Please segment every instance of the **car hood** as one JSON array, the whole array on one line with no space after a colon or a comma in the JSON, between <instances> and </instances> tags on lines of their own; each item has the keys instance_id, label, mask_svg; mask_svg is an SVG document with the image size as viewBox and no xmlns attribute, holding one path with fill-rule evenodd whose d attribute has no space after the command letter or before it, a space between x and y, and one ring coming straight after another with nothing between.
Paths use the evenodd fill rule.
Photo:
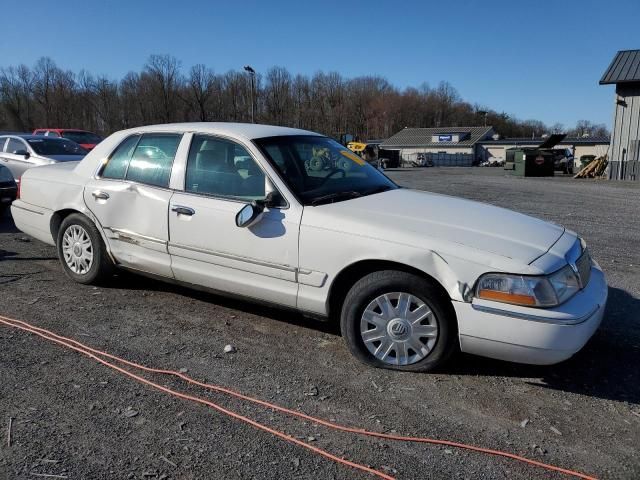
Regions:
<instances>
[{"instance_id":1,"label":"car hood","mask_svg":"<svg viewBox=\"0 0 640 480\"><path fill-rule=\"evenodd\" d=\"M401 188L377 194L315 207L305 207L303 224L377 238L392 242L427 248L443 253L449 253L462 258L471 256L477 259L479 255L471 255L470 248L474 253L485 252L514 260L528 265L547 252L565 231L563 227L509 210L482 203L449 196Z\"/></svg>"}]
</instances>

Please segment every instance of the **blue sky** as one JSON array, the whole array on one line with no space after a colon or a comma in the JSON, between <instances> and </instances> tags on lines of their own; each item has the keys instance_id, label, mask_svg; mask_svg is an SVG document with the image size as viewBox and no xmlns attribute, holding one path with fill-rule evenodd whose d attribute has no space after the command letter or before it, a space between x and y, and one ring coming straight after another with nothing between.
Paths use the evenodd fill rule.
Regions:
<instances>
[{"instance_id":1,"label":"blue sky","mask_svg":"<svg viewBox=\"0 0 640 480\"><path fill-rule=\"evenodd\" d=\"M33 65L40 56L50 56L62 69L83 70L119 78L130 70L140 70L151 53L170 54L180 59L185 70L195 63L205 63L221 73L250 63L258 72L278 64L295 73L312 74L317 70L336 71L348 77L380 74L398 87L417 86L424 82L434 86L441 80L448 80L466 100L526 119L531 118L571 126L580 118L611 125L614 88L597 85L599 79L617 50L640 48L640 0L600 1L583 0L495 1L458 0L454 2L406 1L299 1L115 0L67 0L60 2L37 0L3 0L3 20L0 37L0 67L22 63Z\"/></svg>"}]
</instances>

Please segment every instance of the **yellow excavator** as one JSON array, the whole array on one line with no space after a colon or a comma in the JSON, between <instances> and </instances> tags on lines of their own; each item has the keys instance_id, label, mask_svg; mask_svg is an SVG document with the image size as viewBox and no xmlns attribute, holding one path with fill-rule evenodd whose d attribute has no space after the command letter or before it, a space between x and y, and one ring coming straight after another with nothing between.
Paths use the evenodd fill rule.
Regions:
<instances>
[{"instance_id":1,"label":"yellow excavator","mask_svg":"<svg viewBox=\"0 0 640 480\"><path fill-rule=\"evenodd\" d=\"M347 148L351 150L353 152L357 154L362 154L366 148L368 144L359 142L352 141L347 143Z\"/></svg>"}]
</instances>

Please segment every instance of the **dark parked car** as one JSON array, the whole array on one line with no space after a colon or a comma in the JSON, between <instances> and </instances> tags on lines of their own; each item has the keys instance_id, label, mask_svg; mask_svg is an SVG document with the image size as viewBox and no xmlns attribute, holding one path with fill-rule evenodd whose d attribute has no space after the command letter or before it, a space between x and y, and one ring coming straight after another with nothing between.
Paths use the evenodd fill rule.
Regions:
<instances>
[{"instance_id":1,"label":"dark parked car","mask_svg":"<svg viewBox=\"0 0 640 480\"><path fill-rule=\"evenodd\" d=\"M4 166L0 165L0 213L4 211L4 209L10 205L12 201L16 199L18 190L17 185L10 171Z\"/></svg>"},{"instance_id":2,"label":"dark parked car","mask_svg":"<svg viewBox=\"0 0 640 480\"><path fill-rule=\"evenodd\" d=\"M96 145L102 141L101 137L92 132L75 129L66 129L52 128L50 129L37 129L33 131L33 135L40 135L55 138L65 138L81 145L85 150L89 151L93 149Z\"/></svg>"}]
</instances>

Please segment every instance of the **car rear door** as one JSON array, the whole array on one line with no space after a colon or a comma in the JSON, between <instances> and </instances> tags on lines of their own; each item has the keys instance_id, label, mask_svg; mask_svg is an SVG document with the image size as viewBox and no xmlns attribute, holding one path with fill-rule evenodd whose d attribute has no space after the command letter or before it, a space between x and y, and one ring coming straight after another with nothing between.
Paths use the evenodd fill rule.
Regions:
<instances>
[{"instance_id":1,"label":"car rear door","mask_svg":"<svg viewBox=\"0 0 640 480\"><path fill-rule=\"evenodd\" d=\"M143 133L129 136L116 148L98 174L86 184L84 192L85 203L97 219L105 234L112 254L118 263L129 268L172 278L169 254L167 250L168 238L168 206L173 194L169 184L172 167L183 137L182 133Z\"/></svg>"},{"instance_id":2,"label":"car rear door","mask_svg":"<svg viewBox=\"0 0 640 480\"><path fill-rule=\"evenodd\" d=\"M169 219L170 240L169 249L172 259L172 268L176 279L221 291L295 307L297 294L298 238L302 207L287 203L283 196L277 207L265 209L262 219L251 227L241 228L236 225L235 217L242 207L254 200L264 200L266 193L274 188L266 169L256 160L257 152L250 153L251 147L229 139L195 133L190 146L183 182L173 186L177 188L171 200Z\"/></svg>"}]
</instances>

